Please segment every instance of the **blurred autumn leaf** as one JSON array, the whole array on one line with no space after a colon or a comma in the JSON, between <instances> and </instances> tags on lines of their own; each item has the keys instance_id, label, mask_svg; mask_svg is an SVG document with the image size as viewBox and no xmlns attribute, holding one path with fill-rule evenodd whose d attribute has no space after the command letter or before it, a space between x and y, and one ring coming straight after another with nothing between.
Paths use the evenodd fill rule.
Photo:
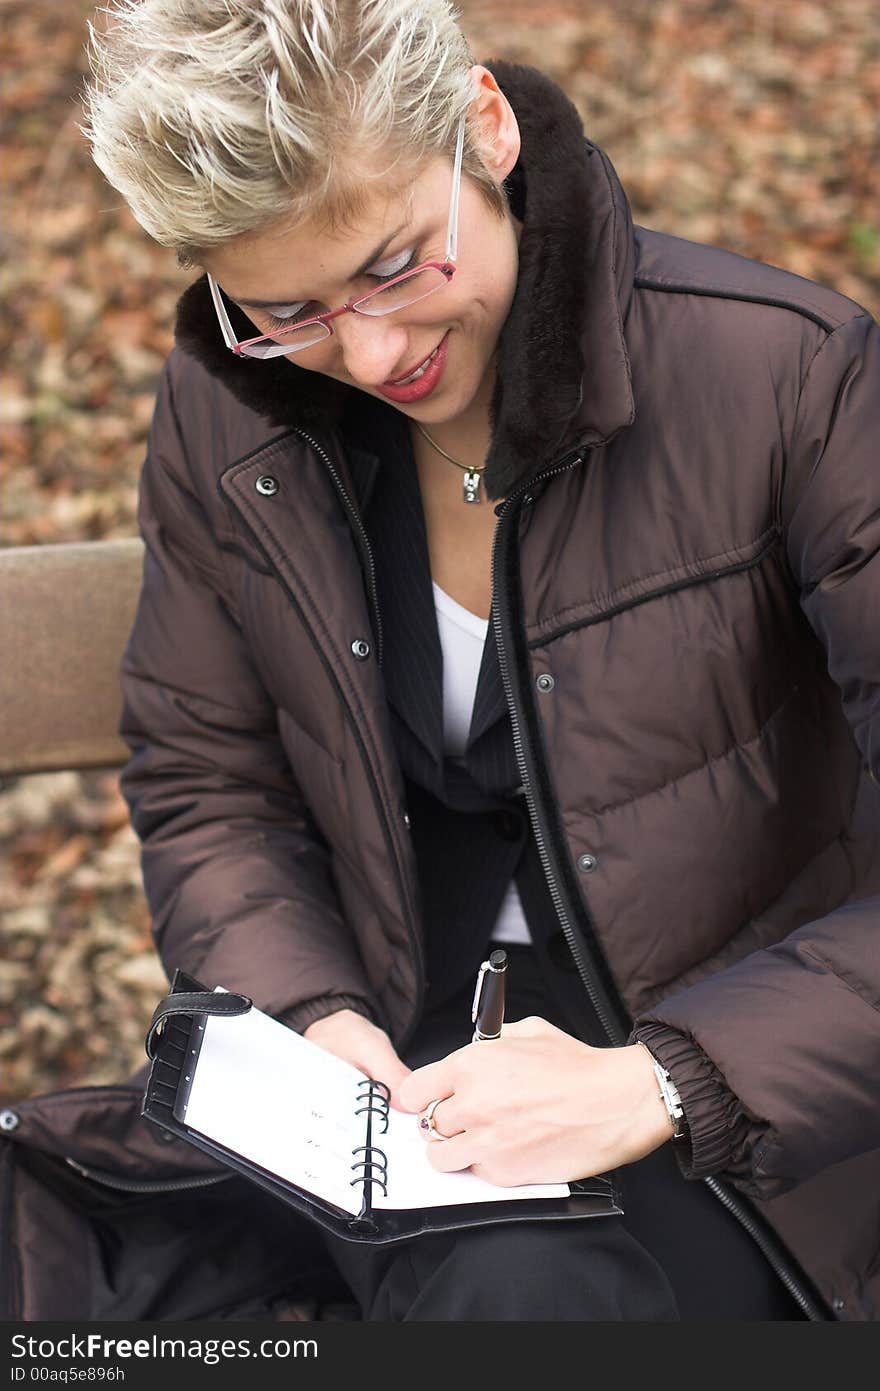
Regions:
<instances>
[{"instance_id":1,"label":"blurred autumn leaf","mask_svg":"<svg viewBox=\"0 0 880 1391\"><path fill-rule=\"evenodd\" d=\"M502 57L535 65L561 83L581 111L587 133L608 152L630 194L636 221L694 240L713 242L834 286L877 313L880 301L880 12L877 0L618 0L612 3L463 0L459 9L476 58ZM4 369L0 408L0 456L3 468L0 544L10 546L134 535L138 477L160 364L171 344L175 300L189 279L169 252L151 243L92 165L78 126L86 24L94 6L84 0L0 0L0 97L4 118L0 349ZM142 1033L164 981L150 946L148 914L140 883L137 848L113 774L69 773L20 780L0 790L0 1092L10 1098L77 1082L119 1081L142 1062Z\"/></svg>"}]
</instances>

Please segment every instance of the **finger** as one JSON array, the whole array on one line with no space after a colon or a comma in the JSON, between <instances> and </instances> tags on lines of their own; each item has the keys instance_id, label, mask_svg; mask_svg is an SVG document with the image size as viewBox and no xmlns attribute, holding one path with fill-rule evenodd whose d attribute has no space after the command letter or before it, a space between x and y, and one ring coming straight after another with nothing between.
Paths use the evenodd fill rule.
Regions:
<instances>
[{"instance_id":1,"label":"finger","mask_svg":"<svg viewBox=\"0 0 880 1391\"><path fill-rule=\"evenodd\" d=\"M465 1131L441 1143L427 1144L425 1152L433 1168L440 1172L455 1172L469 1168L476 1157L473 1142Z\"/></svg>"},{"instance_id":2,"label":"finger","mask_svg":"<svg viewBox=\"0 0 880 1391\"><path fill-rule=\"evenodd\" d=\"M396 1110L403 1110L399 1097L399 1086L411 1071L397 1053L387 1034L362 1016L350 1010L342 1010L316 1021L303 1033L308 1041L351 1064L369 1077L385 1084L390 1092L390 1103Z\"/></svg>"},{"instance_id":3,"label":"finger","mask_svg":"<svg viewBox=\"0 0 880 1391\"><path fill-rule=\"evenodd\" d=\"M410 1076L411 1071L395 1053L395 1059L388 1066L380 1079L388 1086L390 1093L390 1104L394 1109L402 1112L407 1110L400 1098L400 1087L404 1080Z\"/></svg>"},{"instance_id":4,"label":"finger","mask_svg":"<svg viewBox=\"0 0 880 1391\"><path fill-rule=\"evenodd\" d=\"M410 1069L399 1057L389 1041L383 1040L378 1043L359 1049L355 1063L368 1076L385 1084L389 1088L391 1106L398 1110L405 1110L400 1101L400 1085L410 1074Z\"/></svg>"},{"instance_id":5,"label":"finger","mask_svg":"<svg viewBox=\"0 0 880 1391\"><path fill-rule=\"evenodd\" d=\"M455 1096L442 1100L434 1109L431 1116L433 1127L426 1129L421 1126L421 1115L420 1119L420 1132L427 1142L433 1142L439 1139L446 1140L462 1132L465 1127L456 1116L456 1105Z\"/></svg>"},{"instance_id":6,"label":"finger","mask_svg":"<svg viewBox=\"0 0 880 1391\"><path fill-rule=\"evenodd\" d=\"M442 1059L411 1072L399 1089L399 1093L402 1105L405 1110L416 1112L423 1110L432 1100L446 1098L452 1095L455 1088L448 1059Z\"/></svg>"},{"instance_id":7,"label":"finger","mask_svg":"<svg viewBox=\"0 0 880 1391\"><path fill-rule=\"evenodd\" d=\"M504 1022L502 1029L502 1038L517 1037L523 1038L541 1035L554 1028L549 1022L538 1016L529 1016L521 1020L511 1023Z\"/></svg>"}]
</instances>

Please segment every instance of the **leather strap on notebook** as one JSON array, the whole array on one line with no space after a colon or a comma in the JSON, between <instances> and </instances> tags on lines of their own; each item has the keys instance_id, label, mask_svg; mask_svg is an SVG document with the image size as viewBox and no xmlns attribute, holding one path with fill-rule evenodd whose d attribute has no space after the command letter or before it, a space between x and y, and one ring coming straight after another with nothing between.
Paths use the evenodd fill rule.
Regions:
<instances>
[{"instance_id":1,"label":"leather strap on notebook","mask_svg":"<svg viewBox=\"0 0 880 1391\"><path fill-rule=\"evenodd\" d=\"M162 1029L166 1018L173 1015L207 1014L229 1016L241 1015L251 1009L253 1001L248 997L231 992L200 991L196 992L179 991L168 994L158 1005L153 1014L145 1040L146 1053L152 1059L155 1055L155 1039Z\"/></svg>"}]
</instances>

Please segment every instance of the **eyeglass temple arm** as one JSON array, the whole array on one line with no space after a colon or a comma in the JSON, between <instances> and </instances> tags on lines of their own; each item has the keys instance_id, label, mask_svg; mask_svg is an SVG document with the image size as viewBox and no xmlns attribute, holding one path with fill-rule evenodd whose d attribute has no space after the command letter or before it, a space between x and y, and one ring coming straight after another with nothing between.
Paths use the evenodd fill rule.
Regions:
<instances>
[{"instance_id":1,"label":"eyeglass temple arm","mask_svg":"<svg viewBox=\"0 0 880 1391\"><path fill-rule=\"evenodd\" d=\"M235 348L238 342L226 309L220 289L210 272L207 272L207 278L211 295L227 347L231 349Z\"/></svg>"},{"instance_id":2,"label":"eyeglass temple arm","mask_svg":"<svg viewBox=\"0 0 880 1391\"><path fill-rule=\"evenodd\" d=\"M455 262L457 258L457 243L459 204L463 150L466 122L466 112L460 117L454 161L452 185L450 197L447 244L445 257L446 261Z\"/></svg>"}]
</instances>

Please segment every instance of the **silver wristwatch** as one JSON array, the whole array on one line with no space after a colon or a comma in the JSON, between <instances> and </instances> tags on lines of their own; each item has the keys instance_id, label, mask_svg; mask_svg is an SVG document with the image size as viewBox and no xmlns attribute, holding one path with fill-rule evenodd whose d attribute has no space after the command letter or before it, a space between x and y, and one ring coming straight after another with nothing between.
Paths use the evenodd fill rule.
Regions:
<instances>
[{"instance_id":1,"label":"silver wristwatch","mask_svg":"<svg viewBox=\"0 0 880 1391\"><path fill-rule=\"evenodd\" d=\"M653 1059L654 1072L659 1086L660 1094L674 1128L672 1137L673 1141L680 1141L688 1138L688 1128L679 1092L671 1078L669 1073L657 1060Z\"/></svg>"}]
</instances>

